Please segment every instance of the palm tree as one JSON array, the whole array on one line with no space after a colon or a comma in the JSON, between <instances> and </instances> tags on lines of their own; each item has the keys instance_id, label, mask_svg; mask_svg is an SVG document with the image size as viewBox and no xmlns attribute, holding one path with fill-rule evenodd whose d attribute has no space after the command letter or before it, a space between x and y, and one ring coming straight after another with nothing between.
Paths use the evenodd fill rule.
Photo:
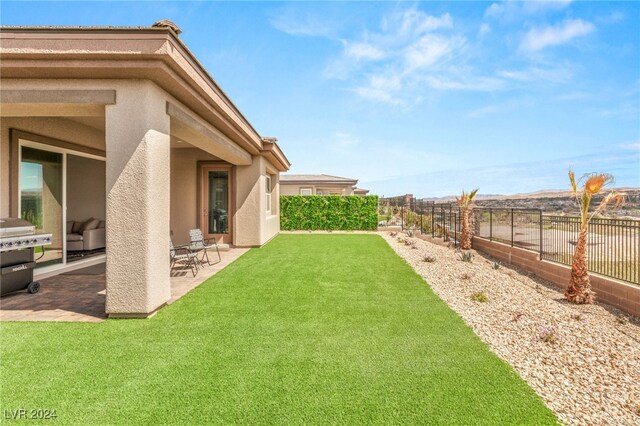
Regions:
<instances>
[{"instance_id":1,"label":"palm tree","mask_svg":"<svg viewBox=\"0 0 640 426\"><path fill-rule=\"evenodd\" d=\"M471 204L473 200L479 189L477 188L467 194L463 189L461 196L457 197L457 201L458 205L462 208L462 222L460 238L460 249L467 250L471 249L472 233L469 224L469 220Z\"/></svg>"},{"instance_id":2,"label":"palm tree","mask_svg":"<svg viewBox=\"0 0 640 426\"><path fill-rule=\"evenodd\" d=\"M592 197L600 192L606 186L614 183L614 176L604 173L594 173L586 174L576 183L574 172L570 170L569 177L572 188L572 192L580 209L581 217L581 224L579 236L576 244L571 271L570 283L565 292L566 299L570 302L578 304L592 304L595 299L595 294L591 289L590 281L588 273L588 258L587 254L588 232L588 224L594 216L603 212L609 207L619 208L624 202L624 194L617 192L611 192L605 196L598 206L593 212L589 213ZM578 185L583 185L579 190Z\"/></svg>"}]
</instances>

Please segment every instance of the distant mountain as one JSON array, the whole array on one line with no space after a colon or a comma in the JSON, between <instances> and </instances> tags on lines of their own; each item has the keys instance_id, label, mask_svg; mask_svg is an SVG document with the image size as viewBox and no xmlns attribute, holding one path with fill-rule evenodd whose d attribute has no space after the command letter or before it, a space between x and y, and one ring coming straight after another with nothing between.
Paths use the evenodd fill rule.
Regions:
<instances>
[{"instance_id":1,"label":"distant mountain","mask_svg":"<svg viewBox=\"0 0 640 426\"><path fill-rule=\"evenodd\" d=\"M530 208L541 209L547 213L554 213L575 214L577 211L577 206L569 190L542 190L537 192L507 195L493 194L477 194L475 204L480 207L509 208ZM609 192L614 190L627 194L625 205L620 210L610 213L611 216L622 217L640 218L640 188L626 187L621 188L616 188L606 191L595 198L596 202L603 197ZM440 197L424 198L425 201L444 202L454 202L457 196L451 195L452 196Z\"/></svg>"}]
</instances>

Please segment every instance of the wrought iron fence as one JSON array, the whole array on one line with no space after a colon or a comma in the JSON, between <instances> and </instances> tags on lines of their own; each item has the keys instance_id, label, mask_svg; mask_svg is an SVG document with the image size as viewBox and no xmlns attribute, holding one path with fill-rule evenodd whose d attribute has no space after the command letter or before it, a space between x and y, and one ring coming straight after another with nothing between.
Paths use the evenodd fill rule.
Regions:
<instances>
[{"instance_id":1,"label":"wrought iron fence","mask_svg":"<svg viewBox=\"0 0 640 426\"><path fill-rule=\"evenodd\" d=\"M470 218L470 224L474 231L474 236L537 252L541 259L571 265L580 227L580 218L576 216L545 215L541 209L474 208ZM593 218L589 225L588 261L590 271L635 284L640 284L640 220ZM454 203L440 203L418 200L408 197L381 198L379 206L379 227L396 227L402 230L419 230L424 234L457 243L461 225L461 209Z\"/></svg>"}]
</instances>

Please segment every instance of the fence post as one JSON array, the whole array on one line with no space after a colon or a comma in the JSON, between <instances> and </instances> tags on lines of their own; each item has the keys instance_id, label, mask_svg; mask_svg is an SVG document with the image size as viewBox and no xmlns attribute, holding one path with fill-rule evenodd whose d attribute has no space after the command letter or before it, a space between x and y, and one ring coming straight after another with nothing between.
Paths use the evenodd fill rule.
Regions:
<instances>
[{"instance_id":1,"label":"fence post","mask_svg":"<svg viewBox=\"0 0 640 426\"><path fill-rule=\"evenodd\" d=\"M511 212L511 245L513 248L514 244L514 210L512 207Z\"/></svg>"},{"instance_id":2,"label":"fence post","mask_svg":"<svg viewBox=\"0 0 640 426\"><path fill-rule=\"evenodd\" d=\"M423 231L423 221L424 205L424 201L421 201L420 204L420 231L421 235Z\"/></svg>"},{"instance_id":3,"label":"fence post","mask_svg":"<svg viewBox=\"0 0 640 426\"><path fill-rule=\"evenodd\" d=\"M401 230L404 231L404 202L401 206Z\"/></svg>"},{"instance_id":4,"label":"fence post","mask_svg":"<svg viewBox=\"0 0 640 426\"><path fill-rule=\"evenodd\" d=\"M492 224L493 226L492 217L492 208L489 208L490 218L490 233L489 238L491 242L492 240Z\"/></svg>"},{"instance_id":5,"label":"fence post","mask_svg":"<svg viewBox=\"0 0 640 426\"><path fill-rule=\"evenodd\" d=\"M436 203L432 204L432 212L431 216L432 220L431 228L432 232L432 238L436 237L435 236L435 204Z\"/></svg>"},{"instance_id":6,"label":"fence post","mask_svg":"<svg viewBox=\"0 0 640 426\"><path fill-rule=\"evenodd\" d=\"M540 241L539 242L540 256L540 260L542 260L543 256L543 216L541 208L539 211L539 229L540 227L539 237Z\"/></svg>"}]
</instances>

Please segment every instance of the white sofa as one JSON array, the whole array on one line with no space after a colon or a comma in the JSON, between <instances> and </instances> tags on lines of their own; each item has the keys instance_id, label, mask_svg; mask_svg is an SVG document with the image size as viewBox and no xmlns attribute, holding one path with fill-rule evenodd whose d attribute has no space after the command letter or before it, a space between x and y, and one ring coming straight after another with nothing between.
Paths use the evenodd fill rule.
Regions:
<instances>
[{"instance_id":1,"label":"white sofa","mask_svg":"<svg viewBox=\"0 0 640 426\"><path fill-rule=\"evenodd\" d=\"M67 245L67 251L88 251L106 248L106 238L105 221L97 219L91 218L84 221L67 221L67 233L66 237Z\"/></svg>"}]
</instances>

